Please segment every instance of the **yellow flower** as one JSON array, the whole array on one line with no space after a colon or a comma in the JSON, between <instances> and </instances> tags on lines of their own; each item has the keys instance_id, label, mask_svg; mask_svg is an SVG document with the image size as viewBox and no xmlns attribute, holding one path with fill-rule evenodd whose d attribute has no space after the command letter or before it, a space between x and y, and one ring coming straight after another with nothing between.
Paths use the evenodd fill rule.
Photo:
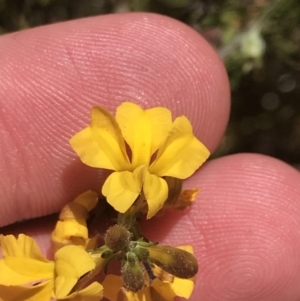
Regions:
<instances>
[{"instance_id":1,"label":"yellow flower","mask_svg":"<svg viewBox=\"0 0 300 301\"><path fill-rule=\"evenodd\" d=\"M83 301L99 301L103 296L103 288L101 284L97 282L92 283L83 289L81 289L79 280L82 280L84 275L87 275L97 268L96 262L84 249L77 246L69 245L58 250L55 255L55 270L56 274L54 292L54 297L60 300Z\"/></svg>"},{"instance_id":2,"label":"yellow flower","mask_svg":"<svg viewBox=\"0 0 300 301\"><path fill-rule=\"evenodd\" d=\"M71 245L61 248L55 255L55 262L45 259L33 238L20 234L17 239L12 235L5 236L1 235L0 240L3 255L3 259L0 260L0 300L11 301L50 301L53 295L59 300L82 301L97 301L101 299L103 294L103 288L100 283L94 282L85 288L84 275L95 274L94 270L98 273L102 268L105 261L101 258L100 254L92 256L81 247Z\"/></svg>"},{"instance_id":3,"label":"yellow flower","mask_svg":"<svg viewBox=\"0 0 300 301\"><path fill-rule=\"evenodd\" d=\"M161 270L158 266L153 267L153 272L157 277L151 284L150 286L146 286L141 290L136 293L125 289L123 286L123 283L121 277L116 275L108 275L104 280L102 284L104 288L104 297L111 301L120 301L118 300L127 301L173 301L176 296L181 297L188 299L191 295L193 291L194 287L194 278L186 279L182 279L171 275ZM193 254L193 250L191 246L181 246L177 248L179 248L187 251Z\"/></svg>"},{"instance_id":4,"label":"yellow flower","mask_svg":"<svg viewBox=\"0 0 300 301\"><path fill-rule=\"evenodd\" d=\"M88 231L86 221L89 212L96 206L98 201L98 197L97 193L89 190L84 193L80 195L72 202L66 205L62 210L60 214L59 219L53 232L52 233L51 238L52 244L55 250L57 250L62 247L70 244L75 245L82 246L85 248L94 248L99 236L96 236L91 239L88 238Z\"/></svg>"},{"instance_id":5,"label":"yellow flower","mask_svg":"<svg viewBox=\"0 0 300 301\"><path fill-rule=\"evenodd\" d=\"M103 195L107 197L107 201L118 211L122 213L126 212L140 195L146 198L148 208L147 218L153 217L162 207L168 196L168 186L163 177L167 176L184 179L190 176L205 162L209 155L209 151L193 134L191 123L185 116L181 116L172 121L171 113L167 108L159 107L144 110L134 103L126 102L118 106L115 119L107 110L101 107L93 107L91 117L91 124L71 138L70 143L83 162L92 167L102 168L116 171L107 178L102 188ZM126 152L126 143L131 150Z\"/></svg>"},{"instance_id":6,"label":"yellow flower","mask_svg":"<svg viewBox=\"0 0 300 301\"><path fill-rule=\"evenodd\" d=\"M17 239L12 235L0 236L0 241L2 249L3 257L0 261L0 298L6 301L37 301L49 301L54 284L54 263L44 258L39 249L36 243L32 238L20 233Z\"/></svg>"}]
</instances>

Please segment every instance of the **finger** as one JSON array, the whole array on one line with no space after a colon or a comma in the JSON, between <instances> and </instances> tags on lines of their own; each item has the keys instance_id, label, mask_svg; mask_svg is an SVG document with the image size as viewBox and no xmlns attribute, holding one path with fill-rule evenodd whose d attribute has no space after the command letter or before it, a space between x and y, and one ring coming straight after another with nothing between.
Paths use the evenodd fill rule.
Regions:
<instances>
[{"instance_id":1,"label":"finger","mask_svg":"<svg viewBox=\"0 0 300 301\"><path fill-rule=\"evenodd\" d=\"M39 218L28 221L17 223L4 227L2 227L0 233L4 235L13 235L16 237L22 233L29 236L34 238L38 245L41 250L42 254L46 256L49 259L53 260L53 251L50 239L50 236L53 230L58 219L58 216L55 214L48 216ZM0 258L2 254L0 247Z\"/></svg>"},{"instance_id":2,"label":"finger","mask_svg":"<svg viewBox=\"0 0 300 301\"><path fill-rule=\"evenodd\" d=\"M284 163L272 158L260 155L240 154L226 157L212 161L205 165L196 177L186 183L187 186L202 188L199 196L190 210L181 213L173 212L156 221L148 227L151 231L148 235L152 239L174 245L192 244L199 262L199 269L196 288L191 301L216 301L287 301L300 300L300 238L299 234L300 224L300 175L296 170Z\"/></svg>"},{"instance_id":3,"label":"finger","mask_svg":"<svg viewBox=\"0 0 300 301\"><path fill-rule=\"evenodd\" d=\"M143 226L143 233L150 239L165 244L176 245L193 244L199 263L199 270L194 293L190 300L195 301L200 299L206 301L291 301L299 299L300 293L298 282L300 275L300 243L299 236L300 220L299 213L300 209L299 172L284 163L269 157L258 155L241 154L218 159L210 162L204 166L199 174L185 183L187 187L201 187L201 193L191 209L181 212L173 212L146 222ZM47 220L47 227L38 232L26 224L18 224L6 228L6 233L17 233L21 231L34 236L42 247L45 252L50 253L49 234L54 225L55 218ZM39 219L34 225L35 229L43 225L43 220Z\"/></svg>"},{"instance_id":4,"label":"finger","mask_svg":"<svg viewBox=\"0 0 300 301\"><path fill-rule=\"evenodd\" d=\"M225 128L229 109L229 92L227 78L222 65L213 50L195 31L174 20L153 14L128 14L104 16L80 20L19 32L1 37L0 42L0 64L1 68L0 81L0 130L1 134L0 167L1 174L0 189L1 209L0 224L4 225L20 220L48 214L60 210L63 204L70 201L77 195L88 189L100 190L100 186L103 175L96 170L84 166L75 155L68 143L70 137L89 123L90 110L93 105L100 104L113 111L123 100L130 100L147 107L161 105L169 107L173 110L175 116L183 114L187 115L194 125L197 136L205 142L212 151L216 147Z\"/></svg>"}]
</instances>

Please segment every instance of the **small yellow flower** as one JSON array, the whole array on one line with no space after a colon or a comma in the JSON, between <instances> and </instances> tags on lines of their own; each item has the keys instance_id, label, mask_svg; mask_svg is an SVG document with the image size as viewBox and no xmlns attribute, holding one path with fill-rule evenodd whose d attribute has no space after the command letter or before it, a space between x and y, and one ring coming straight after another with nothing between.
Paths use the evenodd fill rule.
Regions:
<instances>
[{"instance_id":1,"label":"small yellow flower","mask_svg":"<svg viewBox=\"0 0 300 301\"><path fill-rule=\"evenodd\" d=\"M123 287L123 283L121 277L116 275L108 275L104 280L102 284L104 288L104 297L111 301L120 301L118 300L127 301L173 301L176 296L181 297L188 299L191 295L193 291L194 287L194 278L186 279L182 279L171 275L163 271L159 267L155 266L153 269L153 272L157 277L151 284L150 286L146 286L141 290L137 292L134 292L127 290ZM193 253L193 248L190 246L181 246L177 248Z\"/></svg>"},{"instance_id":2,"label":"small yellow flower","mask_svg":"<svg viewBox=\"0 0 300 301\"><path fill-rule=\"evenodd\" d=\"M0 298L6 301L12 301L16 300L21 301L49 301L51 296L51 292L54 286L54 262L49 261L43 257L36 243L32 238L20 233L17 239L12 235L0 236L0 241L2 249L3 257L0 261Z\"/></svg>"},{"instance_id":3,"label":"small yellow flower","mask_svg":"<svg viewBox=\"0 0 300 301\"><path fill-rule=\"evenodd\" d=\"M107 110L101 107L93 107L91 117L91 124L71 138L70 143L83 162L92 167L115 170L107 179L102 188L103 195L107 197L107 201L118 211L122 213L126 212L140 195L144 196L147 202L148 208L147 218L153 217L162 207L168 196L168 186L163 177L167 176L184 179L190 176L205 162L209 155L208 149L193 135L192 126L188 119L184 116L180 116L172 122L171 112L167 108L159 107L144 110L134 103L126 102L118 106L115 119ZM126 143L131 150L126 152Z\"/></svg>"},{"instance_id":4,"label":"small yellow flower","mask_svg":"<svg viewBox=\"0 0 300 301\"><path fill-rule=\"evenodd\" d=\"M51 238L52 244L55 250L57 250L62 247L70 244L75 245L81 246L85 248L94 248L98 238L98 236L96 236L91 239L88 238L88 231L86 221L89 212L96 206L98 201L98 197L97 193L89 190L80 195L72 202L66 205L62 210L60 214L59 219L53 232L52 233Z\"/></svg>"},{"instance_id":5,"label":"small yellow flower","mask_svg":"<svg viewBox=\"0 0 300 301\"><path fill-rule=\"evenodd\" d=\"M12 235L0 236L0 241L2 249L3 257L0 261L0 300L11 301L50 301L53 296L58 300L83 301L97 301L101 299L103 295L103 288L100 283L94 282L85 288L82 276L101 271L104 261L100 256L91 256L81 247L69 245L71 246L62 247L59 251L55 253L55 261L50 261L44 258L33 238L20 234L17 239Z\"/></svg>"}]
</instances>

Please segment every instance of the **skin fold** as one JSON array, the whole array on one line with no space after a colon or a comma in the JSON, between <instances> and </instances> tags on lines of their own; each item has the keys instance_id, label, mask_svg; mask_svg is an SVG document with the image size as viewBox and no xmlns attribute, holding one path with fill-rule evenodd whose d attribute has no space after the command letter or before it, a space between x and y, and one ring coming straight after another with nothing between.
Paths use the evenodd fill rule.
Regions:
<instances>
[{"instance_id":1,"label":"skin fold","mask_svg":"<svg viewBox=\"0 0 300 301\"><path fill-rule=\"evenodd\" d=\"M0 36L0 136L1 140L0 157L0 225L4 227L2 233L14 233L23 232L34 236L45 253L49 253L49 234L53 229L55 217L46 217L31 221L29 219L45 216L57 212L68 202L87 189L99 190L107 173L84 166L71 149L68 142L69 138L89 123L91 107L96 104L104 106L112 112L122 101L129 100L145 107L165 106L172 110L174 118L183 114L190 118L196 136L207 145L211 152L216 149L225 130L230 110L230 90L224 67L214 51L200 35L187 26L169 18L152 14L136 13L137 14L110 15L71 21ZM200 193L193 207L183 212L174 212L153 218L150 222L142 224L143 231L150 239L171 245L193 244L199 263L199 270L195 290L190 301L296 301L300 299L300 177L298 171L276 159L256 154L237 154L210 161L192 177L183 183L186 188L200 187Z\"/></svg>"}]
</instances>

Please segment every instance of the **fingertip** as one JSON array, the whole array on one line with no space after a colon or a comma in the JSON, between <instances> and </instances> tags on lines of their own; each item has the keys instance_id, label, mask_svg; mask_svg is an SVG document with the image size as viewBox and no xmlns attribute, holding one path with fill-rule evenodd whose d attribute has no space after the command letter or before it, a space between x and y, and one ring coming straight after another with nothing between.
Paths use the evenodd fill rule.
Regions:
<instances>
[{"instance_id":1,"label":"fingertip","mask_svg":"<svg viewBox=\"0 0 300 301\"><path fill-rule=\"evenodd\" d=\"M200 268L196 290L192 300L199 299L213 301L223 300L252 301L265 301L296 300L300 293L298 282L300 275L300 242L299 238L300 218L300 201L299 172L282 161L267 156L252 154L238 154L211 161L193 178L186 185L202 187L199 197L188 214L182 217L179 223L175 225L168 237L170 241L189 240L194 245Z\"/></svg>"},{"instance_id":2,"label":"fingertip","mask_svg":"<svg viewBox=\"0 0 300 301\"><path fill-rule=\"evenodd\" d=\"M28 116L37 115L32 112L35 105L35 110L47 109L52 116L59 116L65 119L62 113L67 113L74 125L84 125L88 119L90 107L95 104L101 104L114 111L117 105L127 99L147 107L163 105L169 107L176 116L184 114L191 119L197 133L212 150L216 147L225 129L229 114L230 100L230 93L227 75L224 66L214 50L196 31L181 22L164 16L146 13L108 15L56 24L19 32L1 37L0 59L3 64L2 81L5 85L4 98L10 96L10 111L16 103L26 108ZM15 89L16 84L20 89Z\"/></svg>"},{"instance_id":3,"label":"fingertip","mask_svg":"<svg viewBox=\"0 0 300 301\"><path fill-rule=\"evenodd\" d=\"M110 15L79 20L37 28L8 35L1 37L0 62L2 69L0 76L0 100L2 109L0 113L0 130L2 134L0 169L5 175L2 179L0 192L4 208L1 218L2 225L26 218L48 214L58 210L66 201L85 190L100 186L96 173L90 169L78 167L80 163L70 148L68 141L71 136L88 124L91 106L100 104L114 111L116 106L125 100L130 100L147 107L163 105L172 109L175 115L187 115L192 121L197 136L213 150L220 139L227 121L229 108L229 88L224 68L211 47L194 30L179 22L163 16L151 14L138 13L136 14Z\"/></svg>"}]
</instances>

